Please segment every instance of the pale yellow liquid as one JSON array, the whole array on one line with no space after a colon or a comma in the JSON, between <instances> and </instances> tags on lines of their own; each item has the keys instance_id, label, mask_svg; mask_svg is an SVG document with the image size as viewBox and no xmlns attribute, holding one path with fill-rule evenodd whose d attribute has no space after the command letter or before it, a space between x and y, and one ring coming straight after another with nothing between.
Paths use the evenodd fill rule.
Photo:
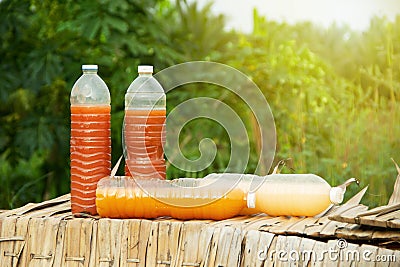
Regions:
<instances>
[{"instance_id":1,"label":"pale yellow liquid","mask_svg":"<svg viewBox=\"0 0 400 267\"><path fill-rule=\"evenodd\" d=\"M256 192L256 209L271 216L278 216L282 215L291 216L314 216L319 214L325 210L331 205L330 197L330 190L331 188L327 182L318 176L313 175L300 177L295 175L283 176L276 175L270 176Z\"/></svg>"}]
</instances>

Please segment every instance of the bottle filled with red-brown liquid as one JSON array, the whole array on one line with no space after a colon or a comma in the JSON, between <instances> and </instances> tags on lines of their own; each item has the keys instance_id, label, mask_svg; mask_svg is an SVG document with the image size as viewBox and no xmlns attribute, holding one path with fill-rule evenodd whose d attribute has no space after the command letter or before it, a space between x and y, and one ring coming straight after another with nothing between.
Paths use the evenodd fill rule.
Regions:
<instances>
[{"instance_id":1,"label":"bottle filled with red-brown liquid","mask_svg":"<svg viewBox=\"0 0 400 267\"><path fill-rule=\"evenodd\" d=\"M105 82L97 75L98 65L82 65L83 74L75 83L72 89L70 98L71 108L71 136L70 143L71 189L71 208L73 214L85 213L93 215L97 214L95 202L97 184L100 179L110 175L111 161L111 155L110 104L110 94Z\"/></svg>"},{"instance_id":2,"label":"bottle filled with red-brown liquid","mask_svg":"<svg viewBox=\"0 0 400 267\"><path fill-rule=\"evenodd\" d=\"M130 85L125 96L125 113L123 131L125 166L125 175L143 179L157 178L162 179L166 179L166 168L163 147L165 143L166 96L162 87L152 75L153 71L153 66L139 66L138 71L139 75Z\"/></svg>"}]
</instances>

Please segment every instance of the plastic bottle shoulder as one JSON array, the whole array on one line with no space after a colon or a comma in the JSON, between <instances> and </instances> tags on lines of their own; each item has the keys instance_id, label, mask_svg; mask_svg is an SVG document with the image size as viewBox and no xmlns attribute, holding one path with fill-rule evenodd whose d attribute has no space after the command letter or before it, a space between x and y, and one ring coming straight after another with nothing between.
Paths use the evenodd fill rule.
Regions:
<instances>
[{"instance_id":1,"label":"plastic bottle shoulder","mask_svg":"<svg viewBox=\"0 0 400 267\"><path fill-rule=\"evenodd\" d=\"M147 76L138 76L130 85L127 91L127 93L164 93L164 90L161 85L154 77L150 75L145 75Z\"/></svg>"},{"instance_id":2,"label":"plastic bottle shoulder","mask_svg":"<svg viewBox=\"0 0 400 267\"><path fill-rule=\"evenodd\" d=\"M70 99L71 105L109 105L111 101L110 94L107 86L103 80L96 74L83 74L75 83L71 91Z\"/></svg>"}]
</instances>

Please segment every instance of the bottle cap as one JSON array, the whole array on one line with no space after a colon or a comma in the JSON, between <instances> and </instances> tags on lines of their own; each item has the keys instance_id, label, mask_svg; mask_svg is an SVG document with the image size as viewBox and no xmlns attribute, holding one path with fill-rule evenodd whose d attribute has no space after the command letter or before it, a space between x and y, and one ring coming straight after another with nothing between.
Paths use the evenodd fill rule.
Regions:
<instances>
[{"instance_id":1,"label":"bottle cap","mask_svg":"<svg viewBox=\"0 0 400 267\"><path fill-rule=\"evenodd\" d=\"M345 191L346 193L346 187L350 184L354 182L358 183L359 185L359 181L358 180L354 178L351 178L347 180L342 184L336 187L332 187L330 191L330 202L336 205L337 205L343 202Z\"/></svg>"},{"instance_id":2,"label":"bottle cap","mask_svg":"<svg viewBox=\"0 0 400 267\"><path fill-rule=\"evenodd\" d=\"M149 65L139 65L138 68L138 73L151 73L152 75L153 71L153 66Z\"/></svg>"},{"instance_id":3,"label":"bottle cap","mask_svg":"<svg viewBox=\"0 0 400 267\"><path fill-rule=\"evenodd\" d=\"M336 205L341 204L344 198L345 189L338 187L332 187L330 191L330 199L331 203Z\"/></svg>"},{"instance_id":4,"label":"bottle cap","mask_svg":"<svg viewBox=\"0 0 400 267\"><path fill-rule=\"evenodd\" d=\"M98 65L82 65L82 71L86 70L90 70L97 71L98 69Z\"/></svg>"}]
</instances>

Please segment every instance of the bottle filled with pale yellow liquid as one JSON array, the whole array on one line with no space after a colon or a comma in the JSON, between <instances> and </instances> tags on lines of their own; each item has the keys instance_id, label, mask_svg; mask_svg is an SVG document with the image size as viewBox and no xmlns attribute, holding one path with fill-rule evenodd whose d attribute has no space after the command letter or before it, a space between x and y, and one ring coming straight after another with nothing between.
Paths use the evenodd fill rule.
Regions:
<instances>
[{"instance_id":1,"label":"bottle filled with pale yellow liquid","mask_svg":"<svg viewBox=\"0 0 400 267\"><path fill-rule=\"evenodd\" d=\"M348 180L343 184L336 187L332 187L322 178L314 174L273 174L265 176L259 176L251 174L211 174L203 178L205 181L216 180L237 180L237 187L244 191L246 195L246 204L238 215L248 215L258 213L264 213L273 216L315 216L325 211L333 205L340 204L343 200L347 185L357 180L353 178Z\"/></svg>"}]
</instances>

